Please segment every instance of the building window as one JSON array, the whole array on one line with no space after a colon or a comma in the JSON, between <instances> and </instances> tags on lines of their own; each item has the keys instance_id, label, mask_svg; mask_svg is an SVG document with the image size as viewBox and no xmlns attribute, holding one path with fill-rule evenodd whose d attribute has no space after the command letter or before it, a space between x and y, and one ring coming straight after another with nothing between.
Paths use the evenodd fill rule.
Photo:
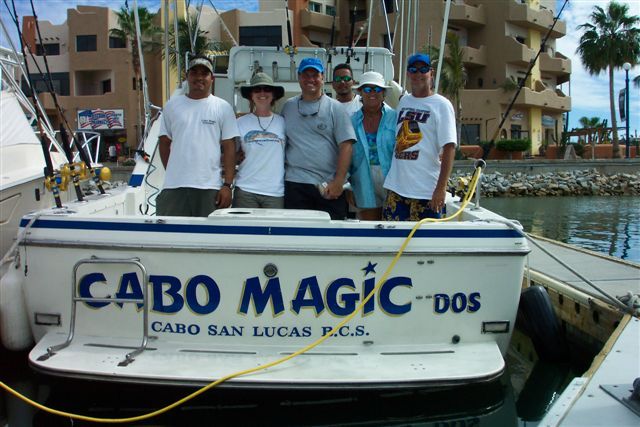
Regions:
<instances>
[{"instance_id":1,"label":"building window","mask_svg":"<svg viewBox=\"0 0 640 427\"><path fill-rule=\"evenodd\" d=\"M511 138L514 139L521 139L522 137L522 129L521 125L516 125L512 124L510 129L511 133Z\"/></svg>"},{"instance_id":2,"label":"building window","mask_svg":"<svg viewBox=\"0 0 640 427\"><path fill-rule=\"evenodd\" d=\"M60 55L60 43L48 43L40 44L36 45L36 56L42 56L46 54L48 56L55 56Z\"/></svg>"},{"instance_id":3,"label":"building window","mask_svg":"<svg viewBox=\"0 0 640 427\"><path fill-rule=\"evenodd\" d=\"M126 48L126 40L119 37L115 37L111 36L109 38L109 48Z\"/></svg>"},{"instance_id":4,"label":"building window","mask_svg":"<svg viewBox=\"0 0 640 427\"><path fill-rule=\"evenodd\" d=\"M282 46L282 26L253 26L249 27L239 27L239 44L246 46Z\"/></svg>"},{"instance_id":5,"label":"building window","mask_svg":"<svg viewBox=\"0 0 640 427\"><path fill-rule=\"evenodd\" d=\"M70 96L69 73L51 73L50 75L54 92L58 95L63 96ZM39 74L31 74L30 76L36 90L36 93L49 92L49 87L46 81L49 78ZM22 91L28 96L32 95L27 82L23 76L21 83Z\"/></svg>"},{"instance_id":6,"label":"building window","mask_svg":"<svg viewBox=\"0 0 640 427\"><path fill-rule=\"evenodd\" d=\"M313 12L322 13L322 4L317 2L310 1L308 5L308 10Z\"/></svg>"},{"instance_id":7,"label":"building window","mask_svg":"<svg viewBox=\"0 0 640 427\"><path fill-rule=\"evenodd\" d=\"M461 133L460 137L461 141L461 145L477 145L480 140L480 124L461 124Z\"/></svg>"},{"instance_id":8,"label":"building window","mask_svg":"<svg viewBox=\"0 0 640 427\"><path fill-rule=\"evenodd\" d=\"M522 44L526 44L526 38L521 36L515 36L515 38L518 42Z\"/></svg>"},{"instance_id":9,"label":"building window","mask_svg":"<svg viewBox=\"0 0 640 427\"><path fill-rule=\"evenodd\" d=\"M97 51L97 35L77 35L76 38L76 51L78 52Z\"/></svg>"},{"instance_id":10,"label":"building window","mask_svg":"<svg viewBox=\"0 0 640 427\"><path fill-rule=\"evenodd\" d=\"M326 11L326 15L332 16L336 16L336 9L334 6L326 5L325 10Z\"/></svg>"},{"instance_id":11,"label":"building window","mask_svg":"<svg viewBox=\"0 0 640 427\"><path fill-rule=\"evenodd\" d=\"M103 94L111 92L111 80L109 79L102 81L102 92Z\"/></svg>"}]
</instances>

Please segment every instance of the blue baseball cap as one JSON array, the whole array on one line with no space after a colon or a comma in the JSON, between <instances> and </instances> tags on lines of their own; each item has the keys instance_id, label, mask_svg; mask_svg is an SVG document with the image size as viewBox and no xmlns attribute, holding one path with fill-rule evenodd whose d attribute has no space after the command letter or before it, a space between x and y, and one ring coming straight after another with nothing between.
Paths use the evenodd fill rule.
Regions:
<instances>
[{"instance_id":1,"label":"blue baseball cap","mask_svg":"<svg viewBox=\"0 0 640 427\"><path fill-rule=\"evenodd\" d=\"M307 57L302 60L298 68L298 72L299 74L309 68L312 68L316 70L320 73L324 73L324 68L323 64L321 60L315 57Z\"/></svg>"},{"instance_id":2,"label":"blue baseball cap","mask_svg":"<svg viewBox=\"0 0 640 427\"><path fill-rule=\"evenodd\" d=\"M407 61L407 67L410 67L417 62L422 62L429 66L431 66L431 62L430 57L428 54L424 54L418 53L409 57Z\"/></svg>"}]
</instances>

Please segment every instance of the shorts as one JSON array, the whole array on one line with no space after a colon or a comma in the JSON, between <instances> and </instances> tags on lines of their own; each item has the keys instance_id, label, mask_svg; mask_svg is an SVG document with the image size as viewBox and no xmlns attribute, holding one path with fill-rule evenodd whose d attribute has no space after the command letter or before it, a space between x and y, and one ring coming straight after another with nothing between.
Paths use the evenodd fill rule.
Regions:
<instances>
[{"instance_id":1,"label":"shorts","mask_svg":"<svg viewBox=\"0 0 640 427\"><path fill-rule=\"evenodd\" d=\"M436 212L429 208L428 204L431 200L406 198L390 190L389 189L383 206L382 219L386 221L418 221L427 218L440 218L446 214L446 208L443 208L442 212Z\"/></svg>"}]
</instances>

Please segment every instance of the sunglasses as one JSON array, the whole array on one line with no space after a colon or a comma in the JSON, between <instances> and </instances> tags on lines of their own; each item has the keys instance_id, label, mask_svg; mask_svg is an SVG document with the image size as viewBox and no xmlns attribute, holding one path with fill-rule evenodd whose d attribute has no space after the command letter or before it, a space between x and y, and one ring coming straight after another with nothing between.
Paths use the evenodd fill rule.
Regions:
<instances>
[{"instance_id":1,"label":"sunglasses","mask_svg":"<svg viewBox=\"0 0 640 427\"><path fill-rule=\"evenodd\" d=\"M352 81L352 77L350 76L334 76L334 82L338 83L343 82L348 82Z\"/></svg>"},{"instance_id":2,"label":"sunglasses","mask_svg":"<svg viewBox=\"0 0 640 427\"><path fill-rule=\"evenodd\" d=\"M269 86L257 86L252 89L253 92L264 92L269 93L273 92L273 88Z\"/></svg>"},{"instance_id":3,"label":"sunglasses","mask_svg":"<svg viewBox=\"0 0 640 427\"><path fill-rule=\"evenodd\" d=\"M384 91L384 89L380 87L376 86L366 86L362 88L362 91L367 94L374 92L376 93L380 93Z\"/></svg>"},{"instance_id":4,"label":"sunglasses","mask_svg":"<svg viewBox=\"0 0 640 427\"><path fill-rule=\"evenodd\" d=\"M300 107L300 100L299 98L297 102L298 112L300 115L301 116L305 118L308 117L313 117L318 115L321 104L321 100L317 102L318 106L317 111L314 112L309 114L303 113L301 112Z\"/></svg>"},{"instance_id":5,"label":"sunglasses","mask_svg":"<svg viewBox=\"0 0 640 427\"><path fill-rule=\"evenodd\" d=\"M428 73L431 69L431 67L429 66L415 67L411 66L407 68L407 71L412 74L414 74L418 72L418 71L423 74L424 74Z\"/></svg>"}]
</instances>

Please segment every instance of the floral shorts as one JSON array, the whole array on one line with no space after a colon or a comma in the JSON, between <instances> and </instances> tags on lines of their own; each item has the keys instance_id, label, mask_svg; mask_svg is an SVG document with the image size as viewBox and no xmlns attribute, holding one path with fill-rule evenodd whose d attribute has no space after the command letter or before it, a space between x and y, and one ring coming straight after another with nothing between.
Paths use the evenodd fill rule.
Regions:
<instances>
[{"instance_id":1,"label":"floral shorts","mask_svg":"<svg viewBox=\"0 0 640 427\"><path fill-rule=\"evenodd\" d=\"M446 212L445 208L440 212L436 212L429 208L428 204L430 200L406 198L401 196L394 192L389 190L383 205L382 219L386 221L418 221L425 218L441 218Z\"/></svg>"}]
</instances>

